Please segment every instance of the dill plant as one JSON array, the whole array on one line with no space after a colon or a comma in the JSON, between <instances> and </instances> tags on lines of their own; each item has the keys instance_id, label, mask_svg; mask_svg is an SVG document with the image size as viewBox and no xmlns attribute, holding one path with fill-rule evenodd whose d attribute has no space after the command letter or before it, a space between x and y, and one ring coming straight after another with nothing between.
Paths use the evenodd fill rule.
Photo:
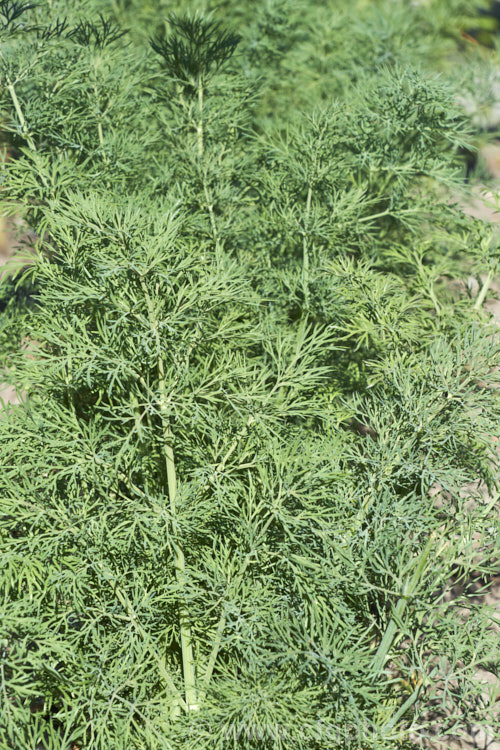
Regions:
<instances>
[{"instance_id":1,"label":"dill plant","mask_svg":"<svg viewBox=\"0 0 500 750\"><path fill-rule=\"evenodd\" d=\"M312 5L275 1L251 9L226 1L216 14L207 3L171 10L168 3L104 2L2 3L1 103L5 137L14 158L2 164L3 212L20 215L35 235L32 265L17 277L19 288L31 283L31 303L23 319L25 346L11 357L28 396L0 420L2 573L0 746L30 748L408 748L425 733L458 734L470 721L493 723L474 670L499 668L488 610L469 597L468 582L495 569L498 523L493 512L498 341L482 307L489 283L475 301L448 283L467 271L466 251L492 280L498 259L495 243L483 225L466 219L447 197L463 176L459 153L471 136L456 103L452 81L428 75L434 38L423 21L439 17L440 4L406 5L402 15L387 1L363 16L364 2ZM459 600L445 596L452 577L466 588ZM466 483L487 483L491 499L477 491L465 496ZM413 22L422 30L412 45L401 44Z\"/></svg>"}]
</instances>

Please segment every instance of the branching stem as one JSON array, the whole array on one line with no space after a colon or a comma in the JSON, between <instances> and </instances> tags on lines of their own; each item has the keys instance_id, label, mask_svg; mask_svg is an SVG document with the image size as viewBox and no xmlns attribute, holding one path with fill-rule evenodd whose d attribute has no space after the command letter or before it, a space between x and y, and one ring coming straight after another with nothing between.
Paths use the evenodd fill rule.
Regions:
<instances>
[{"instance_id":1,"label":"branching stem","mask_svg":"<svg viewBox=\"0 0 500 750\"><path fill-rule=\"evenodd\" d=\"M216 661L222 644L222 638L226 624L226 613L223 608L217 627L212 646L212 648L202 681L202 688L200 692L200 704L205 697L208 687L211 680ZM246 557L244 562L235 581L235 588L239 587L253 555L249 553ZM274 519L274 515L270 513L260 533L261 535L265 534Z\"/></svg>"},{"instance_id":2,"label":"branching stem","mask_svg":"<svg viewBox=\"0 0 500 750\"><path fill-rule=\"evenodd\" d=\"M107 156L105 150L103 131L100 111L96 114L98 118L97 127L99 142L104 163L107 164L108 162ZM98 92L97 85L98 84L94 83L94 91L96 99L97 107L98 105Z\"/></svg>"},{"instance_id":3,"label":"branching stem","mask_svg":"<svg viewBox=\"0 0 500 750\"><path fill-rule=\"evenodd\" d=\"M169 502L171 515L175 533L177 532L176 525L177 482L173 440L169 417L169 399L166 391L164 365L160 347L159 327L157 317L145 281L141 277L141 285L147 303L151 324L157 345L157 366L160 400L160 415L162 423ZM199 706L197 698L195 662L194 658L192 636L186 605L181 601L179 609L179 623L185 695L186 710L198 710ZM177 582L181 592L181 596L186 587L186 569L184 552L178 542L173 542L174 562ZM174 716L180 713L174 711Z\"/></svg>"},{"instance_id":4,"label":"branching stem","mask_svg":"<svg viewBox=\"0 0 500 750\"><path fill-rule=\"evenodd\" d=\"M22 135L25 138L29 148L33 153L37 153L36 146L32 137L28 130L23 112L19 101L13 84L9 77L7 77L7 90L8 90L18 117ZM44 186L47 188L49 187L46 177L39 170L38 173Z\"/></svg>"},{"instance_id":5,"label":"branching stem","mask_svg":"<svg viewBox=\"0 0 500 750\"><path fill-rule=\"evenodd\" d=\"M208 210L209 214L212 231L214 237L215 245L217 251L221 249L220 239L215 218L213 203L209 194L206 182L206 176L204 179L204 192Z\"/></svg>"},{"instance_id":6,"label":"branching stem","mask_svg":"<svg viewBox=\"0 0 500 750\"><path fill-rule=\"evenodd\" d=\"M434 540L433 534L431 534L421 554L412 576L406 582L403 586L402 595L396 605L394 612L394 616L390 619L385 632L380 643L373 662L373 672L375 676L380 674L384 666L385 660L394 641L398 626L407 604L408 598L414 594L422 577Z\"/></svg>"},{"instance_id":7,"label":"branching stem","mask_svg":"<svg viewBox=\"0 0 500 750\"><path fill-rule=\"evenodd\" d=\"M493 271L490 270L487 275L482 287L475 301L474 308L477 310L481 308L484 302L494 276Z\"/></svg>"},{"instance_id":8,"label":"branching stem","mask_svg":"<svg viewBox=\"0 0 500 750\"><path fill-rule=\"evenodd\" d=\"M36 151L36 146L27 128L25 118L16 93L14 86L9 78L7 76L7 89L10 95L19 120L22 135L26 140L31 151Z\"/></svg>"},{"instance_id":9,"label":"branching stem","mask_svg":"<svg viewBox=\"0 0 500 750\"><path fill-rule=\"evenodd\" d=\"M202 116L204 101L203 81L200 74L198 81L198 94L199 116L198 124L197 128L198 148L198 155L200 159L203 155L204 148L204 144L203 121Z\"/></svg>"},{"instance_id":10,"label":"branching stem","mask_svg":"<svg viewBox=\"0 0 500 750\"><path fill-rule=\"evenodd\" d=\"M125 591L121 589L110 572L105 570L101 562L96 565L112 586L115 595L127 614L127 618L132 624L134 628L143 641L149 645L150 638L147 632L140 623L130 600ZM160 674L167 686L175 696L179 706L187 709L187 705L180 694L171 676L162 661L159 655L155 652L154 648L150 648L150 652L154 657L159 669Z\"/></svg>"},{"instance_id":11,"label":"branching stem","mask_svg":"<svg viewBox=\"0 0 500 750\"><path fill-rule=\"evenodd\" d=\"M309 308L309 246L308 242L309 220L311 209L313 191L311 182L309 185L306 202L305 223L303 234L303 259L302 278L304 294L305 307Z\"/></svg>"}]
</instances>

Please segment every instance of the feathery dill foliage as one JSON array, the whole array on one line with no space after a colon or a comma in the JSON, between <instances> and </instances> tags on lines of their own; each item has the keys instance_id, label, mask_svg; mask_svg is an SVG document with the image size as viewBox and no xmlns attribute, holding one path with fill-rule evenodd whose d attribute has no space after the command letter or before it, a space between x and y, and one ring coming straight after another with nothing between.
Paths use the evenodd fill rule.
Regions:
<instances>
[{"instance_id":1,"label":"feathery dill foliage","mask_svg":"<svg viewBox=\"0 0 500 750\"><path fill-rule=\"evenodd\" d=\"M106 750L205 748L408 748L425 731L457 732L470 720L490 720L475 668L495 669L495 646L486 611L466 595L452 602L442 595L451 576L463 582L493 570L497 536L491 506L479 492L473 507L461 489L478 478L493 486L494 432L500 411L494 388L499 345L481 308L498 263L497 247L482 225L465 218L447 197L464 173L457 152L470 139L448 76L432 76L442 3L322 2L217 3L218 12L181 2L173 16L170 3L132 0L32 3L1 1L0 101L4 136L12 157L2 163L2 211L20 216L37 238L17 293L30 286L31 302L17 323L26 345L9 360L29 394L25 403L4 413L0 422L0 519L2 575L0 747ZM477 301L451 283L472 270L488 278ZM8 310L10 279L0 302Z\"/></svg>"}]
</instances>

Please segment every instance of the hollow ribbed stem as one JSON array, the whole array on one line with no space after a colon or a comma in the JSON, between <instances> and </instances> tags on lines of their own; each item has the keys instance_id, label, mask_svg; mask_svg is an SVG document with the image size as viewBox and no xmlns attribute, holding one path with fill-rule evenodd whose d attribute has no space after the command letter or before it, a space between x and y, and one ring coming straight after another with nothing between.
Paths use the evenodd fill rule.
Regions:
<instances>
[{"instance_id":1,"label":"hollow ribbed stem","mask_svg":"<svg viewBox=\"0 0 500 750\"><path fill-rule=\"evenodd\" d=\"M418 214L422 210L419 208L415 209L399 209L396 215L393 211L387 209L381 212L373 214L358 218L358 223L368 222L378 218L381 218L387 216L397 216L413 214Z\"/></svg>"},{"instance_id":2,"label":"hollow ribbed stem","mask_svg":"<svg viewBox=\"0 0 500 750\"><path fill-rule=\"evenodd\" d=\"M179 617L181 644L185 693L185 698L188 710L198 710L198 704L196 694L196 678L191 629L190 630L188 615L185 605L181 603ZM172 442L173 438L167 414L165 414L165 384L162 358L158 357L160 378L159 382L161 398L160 405L164 430L165 457L170 507L172 518L175 519L176 513L177 479L173 447ZM180 545L175 541L173 545L176 576L181 592L186 587L186 570L184 553Z\"/></svg>"},{"instance_id":3,"label":"hollow ribbed stem","mask_svg":"<svg viewBox=\"0 0 500 750\"><path fill-rule=\"evenodd\" d=\"M124 590L120 588L110 571L105 570L101 562L96 565L103 576L111 584L114 593L117 599L127 613L127 617L138 634L141 638L150 648L150 652L153 656L157 664L160 675L177 700L177 710L181 707L188 709L172 678L162 661L160 657L154 650L147 632L140 623L136 613L129 598Z\"/></svg>"},{"instance_id":4,"label":"hollow ribbed stem","mask_svg":"<svg viewBox=\"0 0 500 750\"><path fill-rule=\"evenodd\" d=\"M22 134L29 146L30 150L36 151L36 146L31 136L27 130L25 118L16 93L14 86L9 78L7 78L7 89L10 95L19 120Z\"/></svg>"},{"instance_id":5,"label":"hollow ribbed stem","mask_svg":"<svg viewBox=\"0 0 500 750\"><path fill-rule=\"evenodd\" d=\"M413 706L419 697L423 687L423 683L419 683L409 697L394 713L384 725L383 728L382 736L386 735L391 730L395 727L400 718Z\"/></svg>"},{"instance_id":6,"label":"hollow ribbed stem","mask_svg":"<svg viewBox=\"0 0 500 750\"><path fill-rule=\"evenodd\" d=\"M37 152L36 146L28 130L23 112L18 98L13 84L9 77L7 77L7 87L17 114L22 134L28 144L30 150L35 153ZM48 183L46 177L41 173L39 173L41 179L44 186L48 189Z\"/></svg>"},{"instance_id":7,"label":"hollow ribbed stem","mask_svg":"<svg viewBox=\"0 0 500 750\"><path fill-rule=\"evenodd\" d=\"M161 355L158 322L145 281L141 277L141 284L148 307L150 319L157 345L157 362L158 382L160 397L160 414L162 423L165 463L170 510L175 533L177 531L176 526L177 483L175 460L173 445L173 436L170 425L169 414L169 400L166 390L164 366L163 359ZM181 592L181 601L179 609L179 624L185 696L186 710L198 710L199 706L197 698L195 662L194 658L192 636L187 609L182 600L182 596L186 586L186 569L184 553L182 547L175 541L173 544L176 578ZM173 709L173 718L180 714L180 706Z\"/></svg>"},{"instance_id":8,"label":"hollow ribbed stem","mask_svg":"<svg viewBox=\"0 0 500 750\"><path fill-rule=\"evenodd\" d=\"M434 539L432 534L431 534L421 554L412 576L406 582L403 587L402 594L396 605L393 616L390 620L381 641L373 662L373 671L374 675L379 675L384 666L385 660L395 638L398 626L407 604L408 597L413 595L419 583L425 567Z\"/></svg>"},{"instance_id":9,"label":"hollow ribbed stem","mask_svg":"<svg viewBox=\"0 0 500 750\"><path fill-rule=\"evenodd\" d=\"M432 302L437 315L440 316L441 314L441 308L436 295L434 288L434 284L431 282L429 286L429 295Z\"/></svg>"},{"instance_id":10,"label":"hollow ribbed stem","mask_svg":"<svg viewBox=\"0 0 500 750\"><path fill-rule=\"evenodd\" d=\"M308 190L306 202L305 225L303 233L303 259L302 278L304 294L305 307L308 308L309 304L309 244L308 240L309 220L311 208L313 191L312 188L312 184L310 184Z\"/></svg>"},{"instance_id":11,"label":"hollow ribbed stem","mask_svg":"<svg viewBox=\"0 0 500 750\"><path fill-rule=\"evenodd\" d=\"M198 150L198 155L200 159L203 154L204 146L203 140L204 136L203 131L203 122L202 115L204 100L203 84L201 75L198 80L198 94L199 116L198 124L197 128Z\"/></svg>"},{"instance_id":12,"label":"hollow ribbed stem","mask_svg":"<svg viewBox=\"0 0 500 750\"><path fill-rule=\"evenodd\" d=\"M98 110L97 117L98 117L97 126L98 137L101 150L102 157L105 164L108 165L108 159L105 150L104 137L103 132L102 121L101 119L102 115ZM99 107L98 100L98 93L97 82L94 82L94 93L96 101L96 107Z\"/></svg>"},{"instance_id":13,"label":"hollow ribbed stem","mask_svg":"<svg viewBox=\"0 0 500 750\"><path fill-rule=\"evenodd\" d=\"M212 676L215 665L222 643L222 638L226 625L226 612L223 610L220 616L213 642L211 651L202 681L202 687L200 691L200 702L204 700ZM248 554L240 570L235 582L236 589L241 583L253 555ZM261 530L260 534L264 535L275 517L270 514Z\"/></svg>"},{"instance_id":14,"label":"hollow ribbed stem","mask_svg":"<svg viewBox=\"0 0 500 750\"><path fill-rule=\"evenodd\" d=\"M210 219L210 223L215 244L215 247L218 252L221 248L221 243L220 238L217 227L215 216L213 203L208 190L205 177L204 182L204 192Z\"/></svg>"},{"instance_id":15,"label":"hollow ribbed stem","mask_svg":"<svg viewBox=\"0 0 500 750\"><path fill-rule=\"evenodd\" d=\"M204 150L204 138L203 121L204 91L202 77L200 76L198 80L198 98L199 118L197 127L198 149L198 156L201 160ZM215 243L216 251L220 250L221 245L215 217L213 201L209 193L206 174L204 174L203 179L204 193L207 207L209 214L210 223Z\"/></svg>"},{"instance_id":16,"label":"hollow ribbed stem","mask_svg":"<svg viewBox=\"0 0 500 750\"><path fill-rule=\"evenodd\" d=\"M490 270L487 275L482 287L475 301L474 309L480 309L483 304L492 281L494 276L493 271Z\"/></svg>"}]
</instances>

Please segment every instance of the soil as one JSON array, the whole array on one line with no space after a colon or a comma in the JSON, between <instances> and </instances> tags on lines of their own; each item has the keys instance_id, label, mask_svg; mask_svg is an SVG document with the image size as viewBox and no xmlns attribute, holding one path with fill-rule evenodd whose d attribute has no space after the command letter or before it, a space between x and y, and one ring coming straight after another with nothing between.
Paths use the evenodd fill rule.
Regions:
<instances>
[{"instance_id":1,"label":"soil","mask_svg":"<svg viewBox=\"0 0 500 750\"><path fill-rule=\"evenodd\" d=\"M493 183L487 186L473 185L471 197L461 206L465 213L493 224L499 224L500 232L500 141L496 144L489 144L481 150L480 156ZM422 744L430 750L500 750L500 740L494 729L477 726L471 721L468 735L460 738L447 738L445 742L430 741ZM477 677L485 686L484 696L486 701L490 701L495 705L496 729L500 724L500 679L492 672L482 669L477 671ZM500 574L487 581L477 581L478 590L489 583L486 592L473 598L478 603L482 603L500 614ZM500 280L496 279L491 288L483 308L491 314L496 323L500 326ZM463 586L450 588L450 597L459 596L463 591ZM492 627L500 634L500 625L492 620ZM486 488L482 491L487 495Z\"/></svg>"}]
</instances>

